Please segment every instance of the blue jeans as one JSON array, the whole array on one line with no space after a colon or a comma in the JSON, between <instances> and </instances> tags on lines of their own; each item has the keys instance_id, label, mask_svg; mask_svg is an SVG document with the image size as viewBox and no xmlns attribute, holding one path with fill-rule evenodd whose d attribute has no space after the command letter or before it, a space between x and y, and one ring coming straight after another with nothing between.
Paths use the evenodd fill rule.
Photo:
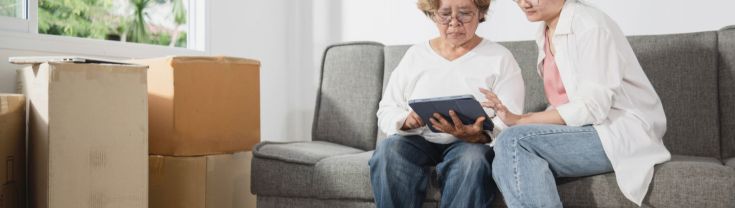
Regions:
<instances>
[{"instance_id":1,"label":"blue jeans","mask_svg":"<svg viewBox=\"0 0 735 208\"><path fill-rule=\"evenodd\" d=\"M376 204L378 208L395 207L421 207L425 199L431 167L436 166L438 177L442 192L440 203L441 207L490 207L496 188L491 175L492 162L494 155L491 147L481 144L473 144L460 141L449 144L440 144L432 143L419 136L406 136L394 135L379 143L369 163L370 169L371 184Z\"/></svg>"},{"instance_id":2,"label":"blue jeans","mask_svg":"<svg viewBox=\"0 0 735 208\"><path fill-rule=\"evenodd\" d=\"M493 164L493 176L503 196L508 207L562 207L555 181L556 177L579 177L611 172L613 169L604 151L596 131L592 126L576 127L557 125L522 125L505 129L499 136L494 148L496 155Z\"/></svg>"}]
</instances>

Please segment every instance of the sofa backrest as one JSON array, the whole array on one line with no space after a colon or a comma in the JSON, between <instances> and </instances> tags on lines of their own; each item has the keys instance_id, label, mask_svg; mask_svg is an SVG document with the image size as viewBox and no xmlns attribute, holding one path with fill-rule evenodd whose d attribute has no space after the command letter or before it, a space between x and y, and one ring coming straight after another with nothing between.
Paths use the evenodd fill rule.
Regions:
<instances>
[{"instance_id":1,"label":"sofa backrest","mask_svg":"<svg viewBox=\"0 0 735 208\"><path fill-rule=\"evenodd\" d=\"M700 32L696 33L629 37L629 40L644 70L662 101L667 118L667 130L664 140L666 147L674 154L720 158L719 100L717 78L718 66L717 32Z\"/></svg>"},{"instance_id":2,"label":"sofa backrest","mask_svg":"<svg viewBox=\"0 0 735 208\"><path fill-rule=\"evenodd\" d=\"M722 145L722 158L725 159L735 157L735 26L731 26L723 29L718 32L719 63L719 85L720 107L720 117Z\"/></svg>"},{"instance_id":3,"label":"sofa backrest","mask_svg":"<svg viewBox=\"0 0 735 208\"><path fill-rule=\"evenodd\" d=\"M632 36L628 38L639 61L661 99L667 116L668 129L663 141L673 154L722 158L735 157L735 28L718 31L664 35ZM385 138L377 129L377 106L385 86L392 72L410 46L406 45L383 46L377 43L363 43L338 44L328 48L325 54L317 108L315 116L313 136L315 140L329 141L367 150L374 149L376 139ZM543 110L547 104L541 80L535 69L537 54L536 44L532 41L500 42L514 54L521 68L526 87L526 103L524 110L528 112Z\"/></svg>"},{"instance_id":4,"label":"sofa backrest","mask_svg":"<svg viewBox=\"0 0 735 208\"><path fill-rule=\"evenodd\" d=\"M383 75L384 46L380 43L366 42L354 42L329 46L326 50L323 57L321 73L314 118L312 129L312 139L316 141L326 141L366 150L374 150L377 134L377 119L376 114L381 95Z\"/></svg>"}]
</instances>

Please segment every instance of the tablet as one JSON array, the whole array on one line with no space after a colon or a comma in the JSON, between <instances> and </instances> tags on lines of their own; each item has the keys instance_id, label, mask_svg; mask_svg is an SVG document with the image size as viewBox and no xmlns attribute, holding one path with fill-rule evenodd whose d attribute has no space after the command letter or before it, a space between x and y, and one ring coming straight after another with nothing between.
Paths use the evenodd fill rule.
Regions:
<instances>
[{"instance_id":1,"label":"tablet","mask_svg":"<svg viewBox=\"0 0 735 208\"><path fill-rule=\"evenodd\" d=\"M410 100L409 105L419 116L424 124L426 124L432 132L440 132L434 128L429 120L432 117L433 113L440 113L449 123L453 123L449 113L450 109L454 110L463 124L467 125L475 123L476 119L481 116L485 116L485 120L483 123L483 130L493 130L493 124L491 120L487 115L480 103L471 95L460 95L458 96L452 96L421 99Z\"/></svg>"}]
</instances>

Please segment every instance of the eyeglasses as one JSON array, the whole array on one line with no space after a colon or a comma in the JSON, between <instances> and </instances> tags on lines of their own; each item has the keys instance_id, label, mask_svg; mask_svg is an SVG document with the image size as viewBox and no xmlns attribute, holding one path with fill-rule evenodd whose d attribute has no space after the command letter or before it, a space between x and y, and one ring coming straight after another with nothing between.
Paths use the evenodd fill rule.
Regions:
<instances>
[{"instance_id":1,"label":"eyeglasses","mask_svg":"<svg viewBox=\"0 0 735 208\"><path fill-rule=\"evenodd\" d=\"M448 11L435 11L434 14L435 20L439 23L443 25L447 25L451 22L453 18L455 18L461 23L470 23L473 19L476 13L477 12L471 11L459 11L456 15L452 15L452 12Z\"/></svg>"},{"instance_id":2,"label":"eyeglasses","mask_svg":"<svg viewBox=\"0 0 735 208\"><path fill-rule=\"evenodd\" d=\"M539 0L511 0L514 2L518 4L521 4L522 2L523 1L531 5L535 6L539 5Z\"/></svg>"}]
</instances>

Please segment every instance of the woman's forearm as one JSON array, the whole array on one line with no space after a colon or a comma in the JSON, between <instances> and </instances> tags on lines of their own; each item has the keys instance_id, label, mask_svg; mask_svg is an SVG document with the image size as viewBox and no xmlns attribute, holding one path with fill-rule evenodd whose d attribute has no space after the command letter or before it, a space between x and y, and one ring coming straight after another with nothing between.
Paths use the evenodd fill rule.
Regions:
<instances>
[{"instance_id":1,"label":"woman's forearm","mask_svg":"<svg viewBox=\"0 0 735 208\"><path fill-rule=\"evenodd\" d=\"M549 110L541 112L530 113L522 115L516 125L521 124L554 124L565 125L565 122L557 110L553 109L554 110Z\"/></svg>"}]
</instances>

